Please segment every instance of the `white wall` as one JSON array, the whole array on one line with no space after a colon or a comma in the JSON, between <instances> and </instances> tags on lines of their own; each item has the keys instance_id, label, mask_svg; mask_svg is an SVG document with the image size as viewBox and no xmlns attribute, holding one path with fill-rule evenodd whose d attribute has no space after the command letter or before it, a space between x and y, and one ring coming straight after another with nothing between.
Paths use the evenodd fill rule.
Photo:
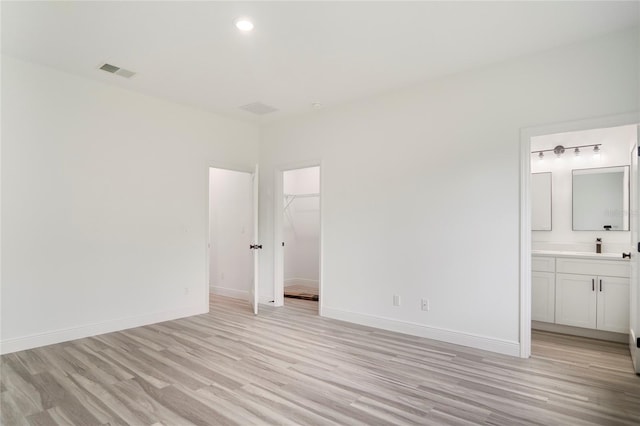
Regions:
<instances>
[{"instance_id":1,"label":"white wall","mask_svg":"<svg viewBox=\"0 0 640 426\"><path fill-rule=\"evenodd\" d=\"M2 350L6 352L208 311L206 258L208 220L207 191L209 166L228 163L251 168L257 159L258 128L222 117L2 56Z\"/></svg>"},{"instance_id":2,"label":"white wall","mask_svg":"<svg viewBox=\"0 0 640 426\"><path fill-rule=\"evenodd\" d=\"M272 300L273 271L273 170L281 165L312 160L322 160L323 211L322 216L322 315L517 355L519 339L519 139L521 128L638 110L638 31L625 32L460 74L364 100L275 123L266 128L260 150L261 178L261 240L265 245L261 264L262 300ZM422 296L430 299L431 311L419 310ZM401 295L402 306L392 306L393 294Z\"/></svg>"},{"instance_id":3,"label":"white wall","mask_svg":"<svg viewBox=\"0 0 640 426\"><path fill-rule=\"evenodd\" d=\"M210 263L209 284L211 292L226 296L249 300L253 279L253 252L249 249L253 235L253 209L252 205L253 197L252 173L243 172L216 168L212 168L210 173L209 188L210 196L209 201Z\"/></svg>"},{"instance_id":4,"label":"white wall","mask_svg":"<svg viewBox=\"0 0 640 426\"><path fill-rule=\"evenodd\" d=\"M301 284L312 287L318 287L319 279L319 239L320 197L301 197L293 199L290 203L285 198L285 206L289 204L285 211L285 219L283 223L283 233L285 245L284 250L284 273L285 285ZM320 167L310 167L301 169L290 170L283 173L283 189L285 194L294 195L300 195L319 194L320 188Z\"/></svg>"},{"instance_id":5,"label":"white wall","mask_svg":"<svg viewBox=\"0 0 640 426\"><path fill-rule=\"evenodd\" d=\"M636 138L636 126L621 126L613 128L598 129L541 136L532 138L532 150L551 149L557 145L572 146L597 143L602 143L599 157L594 157L591 150L584 150L578 158L571 152L567 152L559 159L552 153L546 153L544 160L540 161L536 155L532 155L531 168L532 173L545 172L552 172L552 231L532 231L532 249L552 250L595 251L595 238L603 238L603 252L616 252L629 251L630 235L629 231L572 231L572 170L629 165L632 148Z\"/></svg>"}]
</instances>

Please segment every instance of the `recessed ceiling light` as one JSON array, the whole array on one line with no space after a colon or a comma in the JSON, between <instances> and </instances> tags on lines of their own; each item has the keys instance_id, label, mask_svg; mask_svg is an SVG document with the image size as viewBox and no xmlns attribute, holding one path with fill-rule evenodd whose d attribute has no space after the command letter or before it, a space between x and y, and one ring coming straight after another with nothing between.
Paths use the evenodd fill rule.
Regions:
<instances>
[{"instance_id":1,"label":"recessed ceiling light","mask_svg":"<svg viewBox=\"0 0 640 426\"><path fill-rule=\"evenodd\" d=\"M235 26L240 30L244 32L248 32L253 30L254 29L254 25L252 21L248 18L239 18L235 20Z\"/></svg>"},{"instance_id":2,"label":"recessed ceiling light","mask_svg":"<svg viewBox=\"0 0 640 426\"><path fill-rule=\"evenodd\" d=\"M319 109L323 107L323 104L319 102L312 102L312 108L317 109Z\"/></svg>"}]
</instances>

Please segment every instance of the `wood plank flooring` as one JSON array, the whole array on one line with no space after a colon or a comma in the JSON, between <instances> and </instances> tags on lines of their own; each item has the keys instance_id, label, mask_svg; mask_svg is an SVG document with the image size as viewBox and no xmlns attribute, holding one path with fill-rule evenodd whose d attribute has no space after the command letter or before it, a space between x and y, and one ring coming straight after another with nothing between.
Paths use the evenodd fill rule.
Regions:
<instances>
[{"instance_id":1,"label":"wood plank flooring","mask_svg":"<svg viewBox=\"0 0 640 426\"><path fill-rule=\"evenodd\" d=\"M626 346L534 331L533 358L525 360L317 317L317 302L289 300L284 308L261 307L261 315L254 318L246 302L215 296L207 314L1 356L1 420L3 425L239 425L262 424L305 425L381 425L385 424L456 425L640 425L640 377L634 375Z\"/></svg>"},{"instance_id":2,"label":"wood plank flooring","mask_svg":"<svg viewBox=\"0 0 640 426\"><path fill-rule=\"evenodd\" d=\"M318 288L299 284L292 285L284 286L284 294L285 298L292 298L308 300L318 301L319 297L319 292Z\"/></svg>"}]
</instances>

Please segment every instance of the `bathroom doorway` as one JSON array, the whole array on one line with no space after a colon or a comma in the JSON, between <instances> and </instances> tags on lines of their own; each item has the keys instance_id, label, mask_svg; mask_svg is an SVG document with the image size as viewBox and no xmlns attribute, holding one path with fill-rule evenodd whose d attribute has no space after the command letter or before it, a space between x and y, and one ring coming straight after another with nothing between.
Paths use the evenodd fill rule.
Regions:
<instances>
[{"instance_id":1,"label":"bathroom doorway","mask_svg":"<svg viewBox=\"0 0 640 426\"><path fill-rule=\"evenodd\" d=\"M281 192L276 190L276 236L277 240L276 255L275 305L292 305L301 306L319 313L319 303L321 295L320 276L320 250L321 244L320 219L321 209L320 186L320 166L315 165L306 167L277 171L277 179L281 184Z\"/></svg>"},{"instance_id":2,"label":"bathroom doorway","mask_svg":"<svg viewBox=\"0 0 640 426\"><path fill-rule=\"evenodd\" d=\"M637 263L637 252L633 247L632 231L637 230L638 220L631 212L631 182L633 159L637 159L637 114L619 116L526 129L522 133L522 159L521 308L521 357L544 355L546 342L562 336L569 346L579 340L581 345L607 340L619 345L627 341L639 319L636 311L638 283L632 267ZM577 193L583 181L588 183L584 194ZM597 187L605 182L614 185L602 191ZM635 258L630 262L621 256L631 252ZM616 206L602 206L605 201Z\"/></svg>"},{"instance_id":3,"label":"bathroom doorway","mask_svg":"<svg viewBox=\"0 0 640 426\"><path fill-rule=\"evenodd\" d=\"M252 172L218 168L209 168L209 220L208 251L208 281L210 295L218 295L247 301L254 314L258 314L258 265L257 258L259 250L254 247L261 247L257 242L257 210L258 172L257 167Z\"/></svg>"}]
</instances>

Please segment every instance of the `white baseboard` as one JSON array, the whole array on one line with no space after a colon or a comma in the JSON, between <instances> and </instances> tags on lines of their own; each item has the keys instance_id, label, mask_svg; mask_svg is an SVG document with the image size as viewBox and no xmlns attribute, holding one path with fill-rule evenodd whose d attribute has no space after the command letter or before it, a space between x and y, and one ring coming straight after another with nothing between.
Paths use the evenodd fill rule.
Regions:
<instances>
[{"instance_id":1,"label":"white baseboard","mask_svg":"<svg viewBox=\"0 0 640 426\"><path fill-rule=\"evenodd\" d=\"M206 313L209 311L208 302L207 304L170 311L160 312L112 320L86 325L30 335L16 338L12 338L0 341L0 354L6 354L24 350L68 341L137 327Z\"/></svg>"},{"instance_id":2,"label":"white baseboard","mask_svg":"<svg viewBox=\"0 0 640 426\"><path fill-rule=\"evenodd\" d=\"M319 286L319 280L315 280L303 278L288 278L284 280L284 286L297 285L301 285L318 288Z\"/></svg>"},{"instance_id":3,"label":"white baseboard","mask_svg":"<svg viewBox=\"0 0 640 426\"><path fill-rule=\"evenodd\" d=\"M232 298L246 300L250 300L250 295L249 291L243 290L239 290L225 287L215 286L210 286L210 293Z\"/></svg>"},{"instance_id":4,"label":"white baseboard","mask_svg":"<svg viewBox=\"0 0 640 426\"><path fill-rule=\"evenodd\" d=\"M640 348L637 347L637 337L633 329L630 329L629 338L630 351L634 367L636 374L640 374Z\"/></svg>"},{"instance_id":5,"label":"white baseboard","mask_svg":"<svg viewBox=\"0 0 640 426\"><path fill-rule=\"evenodd\" d=\"M520 344L516 341L511 341L439 328L411 322L342 310L326 307L322 307L321 315L326 317L372 327L450 343L489 351L518 357L520 354Z\"/></svg>"},{"instance_id":6,"label":"white baseboard","mask_svg":"<svg viewBox=\"0 0 640 426\"><path fill-rule=\"evenodd\" d=\"M610 341L622 343L627 343L628 339L628 335L623 333L619 333L600 330L577 327L570 326L559 324L536 321L532 321L531 324L532 329L584 337L594 339Z\"/></svg>"}]
</instances>

